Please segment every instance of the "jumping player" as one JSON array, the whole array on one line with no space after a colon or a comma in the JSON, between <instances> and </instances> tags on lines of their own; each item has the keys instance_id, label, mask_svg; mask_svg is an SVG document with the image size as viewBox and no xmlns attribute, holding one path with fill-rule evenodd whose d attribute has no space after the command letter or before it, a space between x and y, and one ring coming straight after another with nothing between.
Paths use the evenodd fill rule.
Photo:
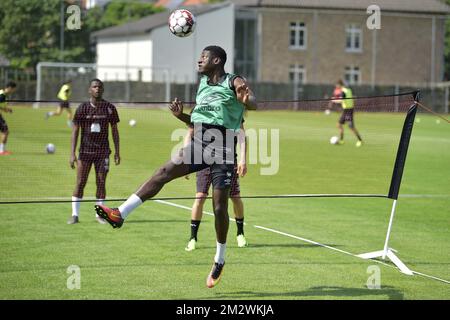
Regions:
<instances>
[{"instance_id":1,"label":"jumping player","mask_svg":"<svg viewBox=\"0 0 450 320\"><path fill-rule=\"evenodd\" d=\"M183 113L183 103L176 98L169 107L173 114L180 120L187 124L193 123L194 133L188 146L182 148L179 154L164 165L118 208L113 209L100 205L96 206L97 213L106 220L115 228L119 228L130 213L144 202L158 194L165 184L175 179L209 167L211 171L213 188L213 203L215 219L216 239L216 252L212 269L207 278L206 285L211 288L218 284L221 278L225 260L226 241L229 223L228 212L228 200L235 159L235 141L236 133L240 127L245 108L256 110L256 98L243 78L225 72L226 53L220 46L208 46L202 51L198 64L198 72L202 75L196 97L196 105L191 115Z\"/></svg>"}]
</instances>

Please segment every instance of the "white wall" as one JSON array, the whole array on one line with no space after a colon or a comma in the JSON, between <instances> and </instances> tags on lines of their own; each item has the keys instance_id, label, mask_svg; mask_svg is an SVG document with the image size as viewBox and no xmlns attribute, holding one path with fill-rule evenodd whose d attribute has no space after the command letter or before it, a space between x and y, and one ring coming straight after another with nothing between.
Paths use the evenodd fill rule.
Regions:
<instances>
[{"instance_id":1,"label":"white wall","mask_svg":"<svg viewBox=\"0 0 450 320\"><path fill-rule=\"evenodd\" d=\"M151 31L151 37L153 44L153 66L169 68L172 82L183 83L187 81L192 83L197 81L197 62L203 48L209 45L218 45L225 49L227 53L227 62L224 69L228 72L233 72L234 50L234 4L230 5L217 10L196 16L196 28L193 34L186 38L180 38L173 35L166 24Z\"/></svg>"},{"instance_id":2,"label":"white wall","mask_svg":"<svg viewBox=\"0 0 450 320\"><path fill-rule=\"evenodd\" d=\"M141 81L152 81L152 43L149 34L127 37L99 38L97 45L97 76L104 81L118 80L123 81L127 79L127 72L130 79L135 81L139 80L139 73L141 73Z\"/></svg>"},{"instance_id":3,"label":"white wall","mask_svg":"<svg viewBox=\"0 0 450 320\"><path fill-rule=\"evenodd\" d=\"M104 81L126 81L129 73L129 79L135 81L139 80L138 74L140 69L142 74L141 81L167 81L168 72L172 82L181 83L189 82L194 84L197 80L197 62L203 48L209 45L220 45L227 53L227 62L224 69L228 72L233 72L234 50L234 5L230 4L226 7L196 16L196 28L193 34L186 38L178 38L170 32L167 24L154 29L150 34L138 35L127 37L98 38L97 47L97 76Z\"/></svg>"}]
</instances>

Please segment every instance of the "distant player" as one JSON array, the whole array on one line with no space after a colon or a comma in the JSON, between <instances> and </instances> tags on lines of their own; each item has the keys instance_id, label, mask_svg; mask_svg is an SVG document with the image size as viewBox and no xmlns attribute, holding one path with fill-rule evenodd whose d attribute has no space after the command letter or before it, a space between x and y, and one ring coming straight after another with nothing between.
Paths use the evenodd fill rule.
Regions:
<instances>
[{"instance_id":1,"label":"distant player","mask_svg":"<svg viewBox=\"0 0 450 320\"><path fill-rule=\"evenodd\" d=\"M105 190L106 179L109 169L109 159L111 151L109 145L108 133L110 125L115 148L114 160L116 165L120 165L119 140L119 134L117 126L119 118L116 108L114 105L102 99L104 88L102 81L98 79L93 79L90 83L89 92L91 97L89 101L81 104L77 109L74 116L72 132L70 165L73 170L77 163L77 180L75 189L72 198L72 215L67 224L74 224L79 222L79 216L80 200L82 200L84 189L86 185L91 167L94 166L96 174L96 178L97 192L96 191L97 204L102 204L106 196L106 188ZM81 132L79 153L78 160L76 156L76 149L80 128ZM98 222L103 224L106 222L97 215L96 218Z\"/></svg>"},{"instance_id":2,"label":"distant player","mask_svg":"<svg viewBox=\"0 0 450 320\"><path fill-rule=\"evenodd\" d=\"M247 172L246 157L246 140L244 127L242 123L238 136L238 142L241 152L241 158L237 165L235 166L231 180L230 195L233 205L234 213L237 229L237 239L238 247L246 247L248 244L244 234L244 206L240 194L239 176L244 177ZM191 213L191 234L190 239L185 249L187 251L192 251L196 249L198 230L201 222L203 211L203 207L212 182L210 168L207 168L196 173L196 185L197 191ZM193 132L193 128L189 128L189 137Z\"/></svg>"},{"instance_id":3,"label":"distant player","mask_svg":"<svg viewBox=\"0 0 450 320\"><path fill-rule=\"evenodd\" d=\"M343 125L347 122L350 129L355 135L357 138L356 147L362 147L362 139L354 124L354 103L352 90L344 85L344 82L340 79L337 83L335 88L334 95L335 100L332 101L335 103L339 103L343 110L342 114L338 122L337 126L340 133L340 137L339 144L344 144L344 132Z\"/></svg>"},{"instance_id":4,"label":"distant player","mask_svg":"<svg viewBox=\"0 0 450 320\"><path fill-rule=\"evenodd\" d=\"M63 110L66 110L67 114L67 124L70 128L72 125L72 112L70 108L70 103L69 101L71 96L72 90L72 81L70 80L64 83L61 87L57 95L57 97L60 101L60 103L56 111L48 112L47 111L46 118L47 119L52 116L57 116L61 115Z\"/></svg>"},{"instance_id":5,"label":"distant player","mask_svg":"<svg viewBox=\"0 0 450 320\"><path fill-rule=\"evenodd\" d=\"M7 96L15 92L17 86L15 82L9 81L3 90L0 90L0 156L5 155L9 155L12 153L6 150L6 146L9 134L9 129L7 124L3 117L2 118L1 112L12 113L12 109L8 108L6 100Z\"/></svg>"},{"instance_id":6,"label":"distant player","mask_svg":"<svg viewBox=\"0 0 450 320\"><path fill-rule=\"evenodd\" d=\"M175 117L187 124L193 124L194 132L189 145L181 149L178 155L169 160L154 173L142 186L117 208L110 208L100 205L95 207L98 214L105 219L115 228L121 227L128 215L145 201L156 196L165 185L175 179L209 167L211 171L213 188L213 202L215 219L216 241L216 252L213 265L206 281L207 287L212 288L218 284L222 276L225 260L226 242L229 224L228 209L229 194L236 153L234 139L240 128L245 108L254 110L257 108L256 99L245 80L241 77L225 72L224 67L227 57L226 52L219 46L208 46L202 51L198 64L198 71L202 75L196 97L196 105L191 115L183 112L184 106L177 98L170 104L170 109Z\"/></svg>"}]
</instances>

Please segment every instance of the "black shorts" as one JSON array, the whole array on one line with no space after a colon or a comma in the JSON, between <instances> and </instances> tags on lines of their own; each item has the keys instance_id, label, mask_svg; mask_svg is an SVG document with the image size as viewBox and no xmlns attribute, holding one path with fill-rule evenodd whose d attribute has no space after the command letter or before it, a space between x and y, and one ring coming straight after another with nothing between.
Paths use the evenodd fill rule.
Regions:
<instances>
[{"instance_id":1,"label":"black shorts","mask_svg":"<svg viewBox=\"0 0 450 320\"><path fill-rule=\"evenodd\" d=\"M86 164L86 168L90 168L92 164L93 165L97 173L103 173L107 174L109 171L109 156L95 156L83 154L80 154L78 160L81 161Z\"/></svg>"},{"instance_id":2,"label":"black shorts","mask_svg":"<svg viewBox=\"0 0 450 320\"><path fill-rule=\"evenodd\" d=\"M228 130L223 127L219 126L203 124L194 124L194 133L190 142L187 146L182 149L176 161L190 165L189 173L197 172L206 168L210 168L211 181L214 188L219 189L224 189L231 188L232 182L232 178L236 161L236 141L237 143L236 133L232 130Z\"/></svg>"},{"instance_id":3,"label":"black shorts","mask_svg":"<svg viewBox=\"0 0 450 320\"><path fill-rule=\"evenodd\" d=\"M8 125L7 125L5 120L4 119L1 115L0 113L0 132L3 132L4 133L8 131Z\"/></svg>"},{"instance_id":4,"label":"black shorts","mask_svg":"<svg viewBox=\"0 0 450 320\"><path fill-rule=\"evenodd\" d=\"M350 123L349 124L349 127L353 127L354 125L353 113L354 109L353 108L351 109L344 109L342 114L339 120L339 124L343 124L346 122Z\"/></svg>"},{"instance_id":5,"label":"black shorts","mask_svg":"<svg viewBox=\"0 0 450 320\"><path fill-rule=\"evenodd\" d=\"M60 107L64 109L64 108L66 109L70 109L70 105L69 101L60 101Z\"/></svg>"},{"instance_id":6,"label":"black shorts","mask_svg":"<svg viewBox=\"0 0 450 320\"><path fill-rule=\"evenodd\" d=\"M210 170L211 169L207 168L196 173L196 181L197 193L203 193L207 195L208 195L210 186L212 181L211 176ZM237 166L235 166L233 172L231 180L230 195L231 197L236 196L240 194L240 190L239 179L237 172Z\"/></svg>"}]
</instances>

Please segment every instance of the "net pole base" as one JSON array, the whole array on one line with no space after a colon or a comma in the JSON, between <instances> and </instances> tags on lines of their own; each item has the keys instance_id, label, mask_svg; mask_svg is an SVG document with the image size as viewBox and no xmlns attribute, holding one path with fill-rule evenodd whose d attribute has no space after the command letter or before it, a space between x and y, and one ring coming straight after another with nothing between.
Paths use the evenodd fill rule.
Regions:
<instances>
[{"instance_id":1,"label":"net pole base","mask_svg":"<svg viewBox=\"0 0 450 320\"><path fill-rule=\"evenodd\" d=\"M413 275L413 272L398 258L394 252L396 250L389 248L388 249L386 253L385 250L376 251L362 254L361 254L357 256L363 259L372 259L382 257L383 259L388 258L391 262L395 264L401 272L407 275Z\"/></svg>"}]
</instances>

